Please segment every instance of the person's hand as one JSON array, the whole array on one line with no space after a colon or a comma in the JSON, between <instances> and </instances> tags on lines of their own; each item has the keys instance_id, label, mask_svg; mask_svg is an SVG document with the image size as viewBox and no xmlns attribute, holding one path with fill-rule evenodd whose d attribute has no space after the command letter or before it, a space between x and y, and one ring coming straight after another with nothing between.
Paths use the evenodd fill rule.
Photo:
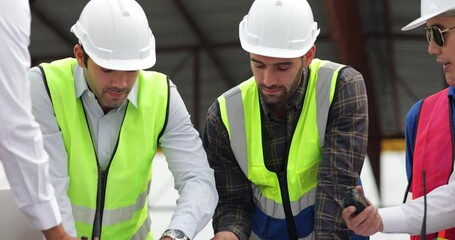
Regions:
<instances>
[{"instance_id":1,"label":"person's hand","mask_svg":"<svg viewBox=\"0 0 455 240\"><path fill-rule=\"evenodd\" d=\"M47 240L79 240L76 238L72 237L67 234L63 228L62 224L58 225L49 229L45 230L42 231L44 235Z\"/></svg>"},{"instance_id":2,"label":"person's hand","mask_svg":"<svg viewBox=\"0 0 455 240\"><path fill-rule=\"evenodd\" d=\"M342 216L348 228L353 231L357 234L363 236L370 236L374 234L383 230L383 226L382 219L379 214L378 209L372 206L371 202L367 199L369 206L359 213L360 214L355 215L356 208L354 206L350 206L344 209L342 213ZM361 191L361 188L357 187L358 190Z\"/></svg>"},{"instance_id":3,"label":"person's hand","mask_svg":"<svg viewBox=\"0 0 455 240\"><path fill-rule=\"evenodd\" d=\"M214 237L210 240L239 240L237 236L233 233L229 231L223 231L216 233Z\"/></svg>"}]
</instances>

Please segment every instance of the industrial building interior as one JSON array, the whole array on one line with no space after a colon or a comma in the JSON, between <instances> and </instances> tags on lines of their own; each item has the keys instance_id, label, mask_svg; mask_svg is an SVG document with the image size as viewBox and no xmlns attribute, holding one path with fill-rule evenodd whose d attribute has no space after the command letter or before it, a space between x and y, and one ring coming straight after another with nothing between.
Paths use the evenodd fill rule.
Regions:
<instances>
[{"instance_id":1,"label":"industrial building interior","mask_svg":"<svg viewBox=\"0 0 455 240\"><path fill-rule=\"evenodd\" d=\"M316 57L334 61L352 66L363 74L367 88L369 103L369 134L368 157L375 183L381 195L381 153L388 151L404 151L404 125L407 112L413 103L446 87L441 65L437 65L435 57L427 54L427 44L422 27L404 33L401 28L420 16L420 0L308 0L311 6L321 32L316 42ZM149 23L156 40L157 64L149 70L166 73L177 86L192 117L193 124L201 132L208 107L220 94L251 76L248 54L240 46L238 35L238 26L254 0L137 0L148 16ZM88 0L61 1L57 0L35 0L31 6L32 17L30 51L33 66L41 63L72 56L72 50L77 41L69 29L77 20L81 11Z\"/></svg>"},{"instance_id":2,"label":"industrial building interior","mask_svg":"<svg viewBox=\"0 0 455 240\"><path fill-rule=\"evenodd\" d=\"M369 99L369 117L370 121L368 155L371 161L376 182L380 185L380 152L386 149L403 148L404 126L406 114L414 102L446 87L441 68L436 62L435 57L428 55L423 28L404 32L400 29L420 15L420 0L402 0L398 1L384 0L309 0L315 19L321 31L316 43L316 57L338 62L352 66L363 74L367 88ZM248 12L253 0L232 0L228 1L216 0L137 0L148 16L150 26L156 39L157 63L151 70L166 73L177 86L192 117L192 122L198 130L202 130L207 109L220 94L251 76L248 55L240 46L238 36L238 24ZM72 56L72 49L77 40L69 30L76 21L87 0L62 1L56 0L35 0L31 6L32 20L30 49L33 66L41 63Z\"/></svg>"}]
</instances>

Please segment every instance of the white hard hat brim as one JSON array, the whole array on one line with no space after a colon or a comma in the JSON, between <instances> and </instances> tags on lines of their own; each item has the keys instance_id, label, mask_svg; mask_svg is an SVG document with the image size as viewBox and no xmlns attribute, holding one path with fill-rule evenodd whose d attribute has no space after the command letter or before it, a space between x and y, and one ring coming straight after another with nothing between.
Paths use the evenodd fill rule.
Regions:
<instances>
[{"instance_id":1,"label":"white hard hat brim","mask_svg":"<svg viewBox=\"0 0 455 240\"><path fill-rule=\"evenodd\" d=\"M429 15L423 16L413 21L401 29L402 31L406 31L414 29L426 23L427 20L434 17L439 15L447 11L448 10L440 10L442 11L435 12Z\"/></svg>"},{"instance_id":2,"label":"white hard hat brim","mask_svg":"<svg viewBox=\"0 0 455 240\"><path fill-rule=\"evenodd\" d=\"M306 54L307 52L311 47L311 46L305 48L298 51L295 50L281 49L268 48L249 44L246 42L241 40L241 45L244 50L250 53L268 57L283 58L297 58L302 56Z\"/></svg>"},{"instance_id":3,"label":"white hard hat brim","mask_svg":"<svg viewBox=\"0 0 455 240\"><path fill-rule=\"evenodd\" d=\"M153 56L151 56L145 59L135 60L128 59L124 60L108 60L94 56L93 57L91 56L87 53L94 62L98 65L104 68L112 70L123 71L132 71L143 70L148 69L154 66L156 62L156 58Z\"/></svg>"},{"instance_id":4,"label":"white hard hat brim","mask_svg":"<svg viewBox=\"0 0 455 240\"><path fill-rule=\"evenodd\" d=\"M414 29L424 24L430 19L437 16L443 15L448 12L455 10L455 1L453 0L442 0L436 1L430 0L424 1L426 0L422 0L421 13L421 17L418 18L413 21L401 29L402 31L406 31Z\"/></svg>"}]
</instances>

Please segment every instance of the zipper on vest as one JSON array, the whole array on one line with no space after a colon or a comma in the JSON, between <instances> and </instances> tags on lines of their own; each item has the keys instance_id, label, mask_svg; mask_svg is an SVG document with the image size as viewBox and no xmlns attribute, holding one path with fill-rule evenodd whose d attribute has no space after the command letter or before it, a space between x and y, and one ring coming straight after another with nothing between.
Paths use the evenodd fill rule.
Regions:
<instances>
[{"instance_id":1,"label":"zipper on vest","mask_svg":"<svg viewBox=\"0 0 455 240\"><path fill-rule=\"evenodd\" d=\"M288 235L290 240L298 240L296 228L295 221L290 204L289 192L287 182L287 178L286 171L281 171L276 173L279 181L278 181L280 186L281 196L286 219L286 223L288 231Z\"/></svg>"},{"instance_id":2,"label":"zipper on vest","mask_svg":"<svg viewBox=\"0 0 455 240\"><path fill-rule=\"evenodd\" d=\"M96 211L94 219L92 237L93 240L96 236L99 240L101 240L102 221L103 217L104 206L105 200L105 196L107 181L107 176L108 170L102 170L99 166L98 171L98 187L97 194Z\"/></svg>"}]
</instances>

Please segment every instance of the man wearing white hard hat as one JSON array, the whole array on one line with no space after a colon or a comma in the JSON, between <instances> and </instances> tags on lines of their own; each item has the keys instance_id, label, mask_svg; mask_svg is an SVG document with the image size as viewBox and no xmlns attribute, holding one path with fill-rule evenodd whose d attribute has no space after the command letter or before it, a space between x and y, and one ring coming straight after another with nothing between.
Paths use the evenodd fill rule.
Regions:
<instances>
[{"instance_id":1,"label":"man wearing white hard hat","mask_svg":"<svg viewBox=\"0 0 455 240\"><path fill-rule=\"evenodd\" d=\"M249 53L251 69L254 76L221 95L211 106L208 112L203 137L203 141L211 167L215 169L215 176L220 200L213 219L214 240L229 239L272 239L276 240L297 239L359 239L348 230L341 217L342 201L347 187L358 183L367 148L368 106L364 80L361 74L351 67L315 58L316 47L315 42L320 31L314 19L310 5L304 0L256 0L239 25L239 35L242 48Z\"/></svg>"},{"instance_id":2,"label":"man wearing white hard hat","mask_svg":"<svg viewBox=\"0 0 455 240\"><path fill-rule=\"evenodd\" d=\"M63 220L64 229L73 236L106 239L152 239L151 226L153 222L149 215L147 202L152 176L152 161L159 147L162 151L175 180L175 187L180 194L176 209L168 228L163 234L155 233L155 239L192 239L210 221L218 200L214 181L213 170L209 167L199 134L194 128L185 105L174 84L164 74L145 70L155 65L155 39L149 27L147 18L141 6L135 0L90 0L84 8L79 19L71 29L80 42L73 47L74 57L41 64L28 72L31 83L33 112L44 136L44 145L49 154L51 179L54 185Z\"/></svg>"},{"instance_id":3,"label":"man wearing white hard hat","mask_svg":"<svg viewBox=\"0 0 455 240\"><path fill-rule=\"evenodd\" d=\"M410 190L413 198L400 206L379 209L370 206L356 216L353 215L354 207L346 208L343 212L343 216L349 228L362 235L371 235L379 231L390 233L408 233L412 235L410 239L420 239L417 234L426 235L426 239L455 239L455 187L455 174L453 174L453 162L455 149L454 142L455 83L455 0L421 0L421 17L402 28L403 31L410 30L425 24L425 32L428 43L428 53L435 56L437 62L441 64L448 88L417 102L409 111L406 122L406 157ZM422 231L425 211L426 211L426 231ZM426 193L424 189L424 183L426 187Z\"/></svg>"}]
</instances>

